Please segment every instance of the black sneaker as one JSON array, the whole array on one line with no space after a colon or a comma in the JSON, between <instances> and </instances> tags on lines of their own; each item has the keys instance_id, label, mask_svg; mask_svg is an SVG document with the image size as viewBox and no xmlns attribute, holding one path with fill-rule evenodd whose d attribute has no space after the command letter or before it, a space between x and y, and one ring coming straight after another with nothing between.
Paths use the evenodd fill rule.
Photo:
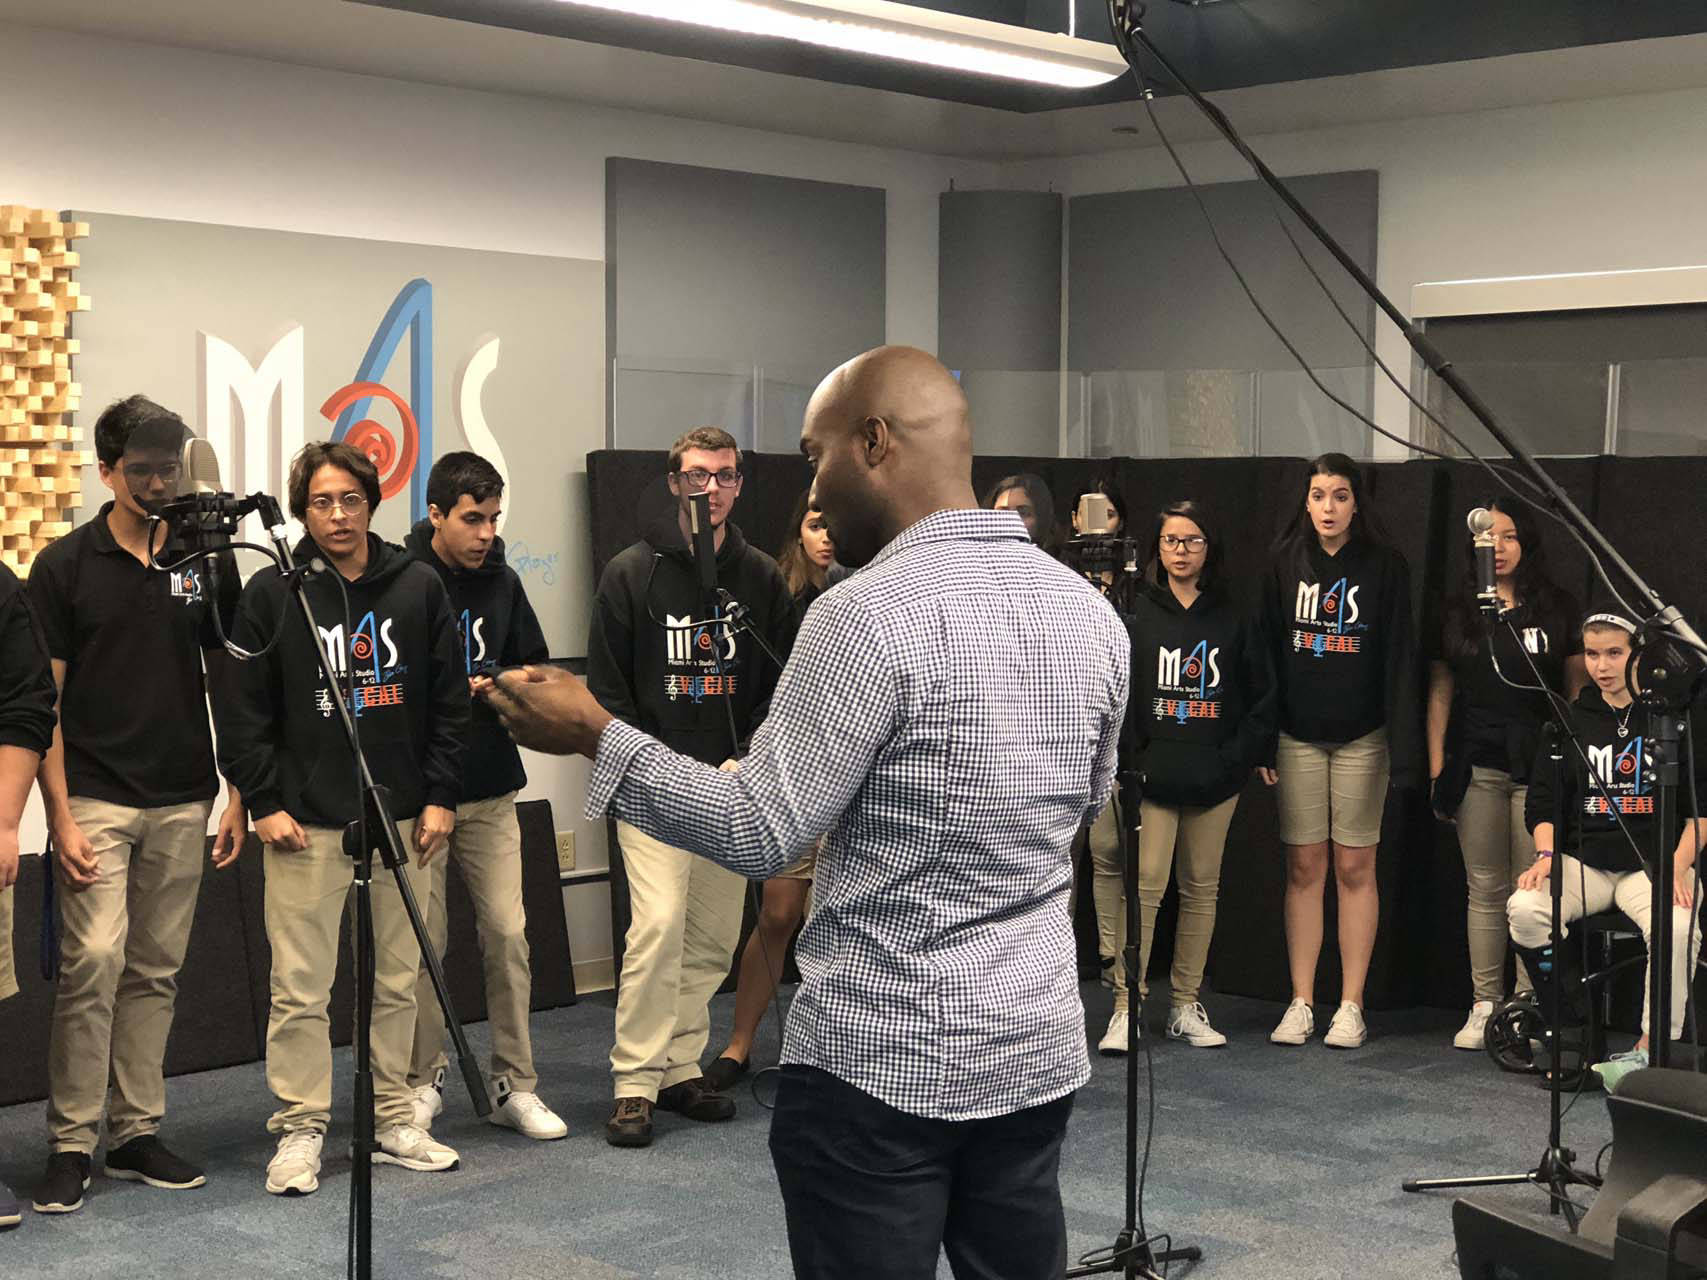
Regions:
<instances>
[{"instance_id":1,"label":"black sneaker","mask_svg":"<svg viewBox=\"0 0 1707 1280\"><path fill-rule=\"evenodd\" d=\"M79 1210L83 1204L83 1193L90 1186L92 1161L89 1155L78 1152L56 1152L49 1157L43 1179L32 1204L36 1212L47 1214L66 1214Z\"/></svg>"},{"instance_id":2,"label":"black sneaker","mask_svg":"<svg viewBox=\"0 0 1707 1280\"><path fill-rule=\"evenodd\" d=\"M170 1190L182 1190L196 1188L205 1184L206 1179L202 1170L169 1151L155 1134L148 1134L138 1137L107 1153L103 1170L108 1177L130 1181L139 1181L153 1187Z\"/></svg>"},{"instance_id":3,"label":"black sneaker","mask_svg":"<svg viewBox=\"0 0 1707 1280\"><path fill-rule=\"evenodd\" d=\"M21 1220L21 1205L4 1184L0 1184L0 1232L18 1227Z\"/></svg>"},{"instance_id":4,"label":"black sneaker","mask_svg":"<svg viewBox=\"0 0 1707 1280\"><path fill-rule=\"evenodd\" d=\"M652 1117L654 1104L644 1097L617 1098L612 1115L607 1123L607 1143L620 1147L644 1147L650 1145L653 1135Z\"/></svg>"},{"instance_id":5,"label":"black sneaker","mask_svg":"<svg viewBox=\"0 0 1707 1280\"><path fill-rule=\"evenodd\" d=\"M749 1069L749 1062L745 1060L737 1060L725 1055L715 1059L706 1070L703 1079L707 1087L719 1093L728 1091L741 1077L746 1075Z\"/></svg>"},{"instance_id":6,"label":"black sneaker","mask_svg":"<svg viewBox=\"0 0 1707 1280\"><path fill-rule=\"evenodd\" d=\"M737 1113L734 1099L712 1090L703 1076L684 1081L660 1091L656 1105L662 1109L676 1112L691 1120L706 1122L728 1121Z\"/></svg>"}]
</instances>

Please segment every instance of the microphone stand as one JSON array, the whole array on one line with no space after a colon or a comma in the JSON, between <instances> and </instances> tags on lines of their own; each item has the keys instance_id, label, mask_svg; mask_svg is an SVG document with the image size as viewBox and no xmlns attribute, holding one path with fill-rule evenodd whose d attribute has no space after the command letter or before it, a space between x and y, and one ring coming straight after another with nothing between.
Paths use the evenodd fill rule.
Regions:
<instances>
[{"instance_id":1,"label":"microphone stand","mask_svg":"<svg viewBox=\"0 0 1707 1280\"><path fill-rule=\"evenodd\" d=\"M1646 666L1654 687L1644 701L1673 719L1685 709L1707 670L1707 644L1676 607L1667 604L1519 442L1513 437L1446 358L1376 284L1374 280L1242 138L1229 119L1183 76L1143 27L1143 0L1107 0L1114 41L1132 70L1141 91L1148 95L1134 46L1141 46L1165 71L1274 194L1396 326L1412 350L1535 483L1551 513L1572 529L1593 553L1608 562L1654 612L1640 624L1645 650L1632 658L1633 673ZM1669 991L1673 931L1669 928L1674 849L1662 836L1653 871L1653 910L1650 946L1650 1019L1666 1016L1665 1034L1650 1037L1650 1065L1663 1068L1670 1063L1669 1005L1659 1005L1658 998Z\"/></svg>"},{"instance_id":2,"label":"microphone stand","mask_svg":"<svg viewBox=\"0 0 1707 1280\"><path fill-rule=\"evenodd\" d=\"M353 977L356 1005L352 1050L354 1061L352 1164L350 1224L353 1271L358 1280L368 1280L372 1273L372 1154L376 1148L373 1106L374 1091L370 1049L375 949L371 892L373 853L391 869L444 1018L474 1110L482 1118L493 1110L479 1068L454 1008L444 975L405 873L408 861L384 788L373 779L343 685L336 674L341 669L328 652L306 591L306 566L295 565L278 501L262 492L240 499L228 493L199 494L168 504L157 519L193 521L198 539L234 534L244 514L258 512L273 546L227 542L224 547L244 547L272 555L291 591L329 685L331 701L355 759L361 783L363 813L343 832L343 850L354 862ZM223 547L201 548L191 556L218 557ZM150 537L150 561L155 560Z\"/></svg>"},{"instance_id":3,"label":"microphone stand","mask_svg":"<svg viewBox=\"0 0 1707 1280\"><path fill-rule=\"evenodd\" d=\"M1138 1119L1138 1058L1142 1004L1128 1018L1125 1081L1124 1222L1111 1248L1082 1258L1080 1265L1064 1272L1067 1278L1116 1273L1128 1280L1159 1280L1156 1267L1176 1261L1200 1261L1202 1249L1190 1245L1153 1252L1151 1240L1139 1218ZM1140 938L1142 927L1137 878L1138 840L1141 829L1141 793L1137 774L1123 770L1117 777L1122 821L1116 824L1120 848L1127 940L1122 952L1129 995L1135 997L1139 974ZM1148 1069L1153 1073L1147 1040L1144 1045Z\"/></svg>"}]
</instances>

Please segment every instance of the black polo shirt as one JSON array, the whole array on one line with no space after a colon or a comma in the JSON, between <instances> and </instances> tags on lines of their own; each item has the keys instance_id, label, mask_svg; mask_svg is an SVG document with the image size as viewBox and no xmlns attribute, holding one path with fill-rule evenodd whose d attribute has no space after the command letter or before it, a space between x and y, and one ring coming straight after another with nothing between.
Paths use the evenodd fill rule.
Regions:
<instances>
[{"instance_id":1,"label":"black polo shirt","mask_svg":"<svg viewBox=\"0 0 1707 1280\"><path fill-rule=\"evenodd\" d=\"M218 790L200 650L217 648L205 560L173 573L151 569L116 543L108 524L110 501L91 519L51 545L33 562L27 585L52 658L67 663L60 708L68 793L142 809L213 799ZM239 586L234 569L220 575L228 625ZM176 558L169 548L157 556L165 564Z\"/></svg>"}]
</instances>

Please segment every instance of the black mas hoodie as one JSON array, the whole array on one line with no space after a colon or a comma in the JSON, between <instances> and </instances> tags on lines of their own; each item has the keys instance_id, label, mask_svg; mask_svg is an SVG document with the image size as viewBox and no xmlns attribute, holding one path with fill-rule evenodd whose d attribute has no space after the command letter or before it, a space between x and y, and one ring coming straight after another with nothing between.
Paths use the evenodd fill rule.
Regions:
<instances>
[{"instance_id":1,"label":"black mas hoodie","mask_svg":"<svg viewBox=\"0 0 1707 1280\"><path fill-rule=\"evenodd\" d=\"M1263 627L1273 651L1280 692L1279 726L1291 737L1302 742L1341 745L1386 727L1392 783L1399 787L1420 785L1422 757L1421 715L1408 567L1399 552L1358 535L1330 556L1310 534L1299 551L1283 550L1265 576L1261 605Z\"/></svg>"},{"instance_id":2,"label":"black mas hoodie","mask_svg":"<svg viewBox=\"0 0 1707 1280\"><path fill-rule=\"evenodd\" d=\"M1142 772L1144 798L1168 806L1211 807L1241 792L1255 767L1270 758L1276 733L1277 693L1268 651L1250 616L1219 582L1201 593L1189 609L1182 606L1169 586L1146 581L1138 592L1126 624L1132 639L1132 694L1122 736L1127 763Z\"/></svg>"},{"instance_id":3,"label":"black mas hoodie","mask_svg":"<svg viewBox=\"0 0 1707 1280\"><path fill-rule=\"evenodd\" d=\"M1586 866L1621 874L1643 869L1643 864L1608 805L1616 805L1628 830L1647 858L1655 849L1657 795L1647 713L1633 704L1614 711L1594 684L1583 689L1570 709L1572 726L1602 785L1591 784L1583 761L1569 741L1564 744L1565 794L1562 798L1568 831L1554 831L1555 851L1577 856ZM1544 743L1531 766L1524 820L1531 833L1539 822L1555 822L1554 768ZM1690 787L1685 776L1676 793L1675 815L1665 842L1675 848L1691 809ZM1707 753L1697 760L1696 796L1707 792L1707 775L1701 772ZM1695 723L1707 723L1699 701L1693 708Z\"/></svg>"},{"instance_id":4,"label":"black mas hoodie","mask_svg":"<svg viewBox=\"0 0 1707 1280\"><path fill-rule=\"evenodd\" d=\"M672 508L649 527L645 536L612 559L601 576L588 643L588 685L604 709L678 751L714 765L734 755L724 699L729 695L741 749L764 718L780 670L745 632L729 640L719 628L676 629L668 624L696 621L703 617L694 562ZM782 663L787 661L800 614L774 559L748 544L735 524L726 522L724 543L716 555L717 583L750 611L753 625Z\"/></svg>"},{"instance_id":5,"label":"black mas hoodie","mask_svg":"<svg viewBox=\"0 0 1707 1280\"><path fill-rule=\"evenodd\" d=\"M358 581L346 582L350 613L332 571L312 574L306 579L309 601L332 658L349 664L338 676L346 689L353 668L354 711L361 741L376 783L388 788L391 810L399 820L415 818L427 803L455 809L460 797L461 755L469 724L470 698L449 599L439 578L400 547L368 534L369 563ZM220 769L240 790L255 821L283 809L304 826L342 827L360 815L353 762L316 654L279 572L269 565L249 580L239 604L234 640L249 651L260 650L278 632L278 645L263 659L240 664L236 693L218 724ZM321 554L306 537L294 549L299 564Z\"/></svg>"},{"instance_id":6,"label":"black mas hoodie","mask_svg":"<svg viewBox=\"0 0 1707 1280\"><path fill-rule=\"evenodd\" d=\"M548 660L548 644L518 575L505 562L503 539L496 538L480 568L470 570L446 564L432 547L433 528L429 520L418 521L406 540L407 551L437 573L448 593L458 638L458 652L466 675ZM462 803L489 799L523 789L527 779L517 747L491 708L477 699L472 706L469 734L463 756Z\"/></svg>"}]
</instances>

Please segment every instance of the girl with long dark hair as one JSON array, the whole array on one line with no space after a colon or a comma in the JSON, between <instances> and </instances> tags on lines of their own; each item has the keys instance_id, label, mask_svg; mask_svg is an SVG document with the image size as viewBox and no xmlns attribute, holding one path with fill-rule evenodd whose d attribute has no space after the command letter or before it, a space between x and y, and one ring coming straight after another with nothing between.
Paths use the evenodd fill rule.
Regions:
<instances>
[{"instance_id":1,"label":"girl with long dark hair","mask_svg":"<svg viewBox=\"0 0 1707 1280\"><path fill-rule=\"evenodd\" d=\"M1276 692L1268 651L1251 618L1222 579L1224 548L1219 530L1198 503L1181 500L1160 511L1148 543L1149 557L1130 616L1132 691L1123 733L1123 756L1143 777L1137 881L1141 916L1137 982L1141 1005L1156 916L1171 875L1178 874L1179 916L1171 974L1171 1008L1166 1034L1198 1047L1224 1046L1227 1037L1213 1028L1198 997L1213 933L1226 835L1237 801L1254 768L1271 757L1274 746ZM1124 898L1117 843L1100 848L1093 839L1094 894L1103 953L1115 955L1115 1009L1124 1046L1128 979L1118 958L1125 944Z\"/></svg>"},{"instance_id":2,"label":"girl with long dark hair","mask_svg":"<svg viewBox=\"0 0 1707 1280\"><path fill-rule=\"evenodd\" d=\"M748 1071L751 1048L760 1022L780 980L785 953L803 919L815 869L816 845L763 885L758 921L742 952L737 982L735 1012L729 1042L703 1074L713 1090L725 1091ZM801 612L826 588L826 576L834 558L834 547L813 490L803 491L794 509L788 540L776 559Z\"/></svg>"},{"instance_id":3,"label":"girl with long dark hair","mask_svg":"<svg viewBox=\"0 0 1707 1280\"><path fill-rule=\"evenodd\" d=\"M1360 467L1344 454L1330 453L1311 461L1299 509L1278 540L1263 592L1264 628L1274 656L1280 692L1279 743L1264 780L1278 783L1281 836L1288 859L1284 911L1292 1000L1270 1038L1275 1044L1304 1044L1314 1030L1314 981L1323 938L1325 881L1331 864L1336 885L1342 982L1340 1001L1324 1041L1331 1048L1355 1048L1365 1041L1364 990L1378 923L1376 856L1389 779L1402 786L1420 782L1420 741L1408 566L1379 532Z\"/></svg>"},{"instance_id":4,"label":"girl with long dark hair","mask_svg":"<svg viewBox=\"0 0 1707 1280\"><path fill-rule=\"evenodd\" d=\"M1467 929L1473 984L1473 1005L1453 1044L1468 1051L1483 1048L1487 1019L1504 998L1504 968L1507 949L1507 901L1537 855L1523 815L1529 779L1550 705L1545 692L1512 687L1536 683L1525 649L1551 691L1573 700L1586 681L1577 603L1549 577L1544 544L1528 508L1509 499L1491 497L1484 504L1493 514L1495 579L1502 613L1491 634L1479 611L1474 552L1467 547L1465 574L1446 606L1438 643L1431 657L1427 715L1427 739L1432 805L1438 817L1455 821L1468 883ZM1533 988L1521 961L1517 965L1518 994Z\"/></svg>"}]
</instances>

